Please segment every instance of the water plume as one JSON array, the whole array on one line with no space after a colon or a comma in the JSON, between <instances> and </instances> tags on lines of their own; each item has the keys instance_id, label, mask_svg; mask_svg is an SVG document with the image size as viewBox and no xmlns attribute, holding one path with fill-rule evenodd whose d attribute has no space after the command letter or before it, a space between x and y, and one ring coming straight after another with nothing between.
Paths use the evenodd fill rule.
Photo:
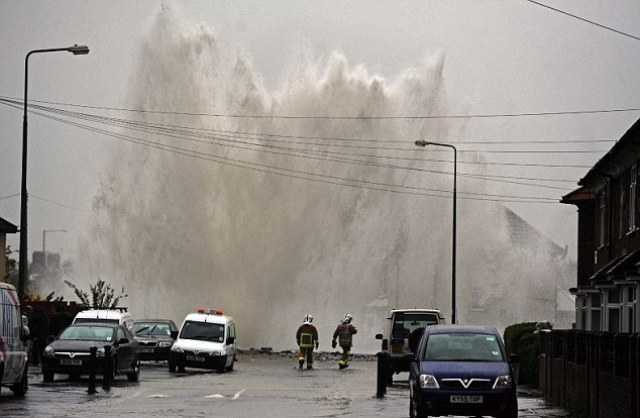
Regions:
<instances>
[{"instance_id":1,"label":"water plume","mask_svg":"<svg viewBox=\"0 0 640 418\"><path fill-rule=\"evenodd\" d=\"M169 9L161 10L141 49L128 100L133 108L166 113L140 113L137 117L146 122L201 130L209 136L200 141L154 133L136 134L148 143L114 142L105 175L95 196L92 216L77 257L78 275L90 282L97 276L116 286L123 285L129 295L127 303L135 317L166 317L179 321L199 306L218 307L236 318L241 347L271 346L281 350L295 347L294 333L307 311L313 314L320 333L321 349L329 349L330 335L341 316L350 311L360 332L355 341L356 351L374 352L379 346L373 335L381 330L385 313L392 307L434 307L450 313L451 199L446 192L431 193L444 198L410 194L417 187L451 190L451 176L416 172L411 169L450 170L451 164L419 161L427 155L424 149L409 151L418 161L388 162L376 157L394 155L382 149L383 141L402 140L411 146L417 138L446 138L448 126L441 120L368 119L377 115L447 114L443 53L434 56L390 81L369 73L364 65L353 66L343 54L334 51L323 63L301 60L278 92L269 92L247 54L230 52L213 29L201 26L194 30L179 24ZM529 318L526 296L518 285L534 278L534 286L546 287L545 251L534 253L512 242L504 208L497 203L459 200L458 290L459 319L464 322L489 322L498 326ZM259 118L206 116L214 114L235 115L306 115L338 118ZM376 139L379 143L359 143L359 148L326 147L325 143L354 145L334 138ZM408 170L379 167L381 162L406 166ZM523 264L532 264L532 272L522 275ZM327 150L364 155L356 156L330 154ZM178 146L184 152L168 151L165 146ZM265 134L282 134L278 143ZM341 162L337 159L358 159L361 163ZM340 119L357 114L362 119ZM374 186L391 183L400 187Z\"/></svg>"}]
</instances>

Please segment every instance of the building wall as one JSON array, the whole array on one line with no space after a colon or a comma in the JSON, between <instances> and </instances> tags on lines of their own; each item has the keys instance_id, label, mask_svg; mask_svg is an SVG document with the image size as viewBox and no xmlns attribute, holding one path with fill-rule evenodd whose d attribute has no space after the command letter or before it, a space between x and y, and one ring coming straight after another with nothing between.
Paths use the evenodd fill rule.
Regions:
<instances>
[{"instance_id":1,"label":"building wall","mask_svg":"<svg viewBox=\"0 0 640 418\"><path fill-rule=\"evenodd\" d=\"M0 248L1 252L0 257L0 281L5 282L6 271L5 270L6 261L5 260L6 238L6 234L2 233L0 233Z\"/></svg>"}]
</instances>

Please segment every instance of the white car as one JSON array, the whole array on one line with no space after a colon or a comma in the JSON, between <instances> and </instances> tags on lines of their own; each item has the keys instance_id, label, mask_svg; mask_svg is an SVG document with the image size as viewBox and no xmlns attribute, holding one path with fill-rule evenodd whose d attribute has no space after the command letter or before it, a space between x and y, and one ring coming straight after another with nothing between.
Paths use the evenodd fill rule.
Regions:
<instances>
[{"instance_id":1,"label":"white car","mask_svg":"<svg viewBox=\"0 0 640 418\"><path fill-rule=\"evenodd\" d=\"M383 372L381 377L386 384L392 384L393 374L409 371L410 365L414 358L414 350L417 346L420 338L426 326L430 325L447 323L441 311L436 309L415 309L394 309L389 312L384 327L384 333L375 335L376 339L382 340L381 351L384 355L378 359L384 362L384 367L380 367ZM413 343L416 347L410 347Z\"/></svg>"},{"instance_id":2,"label":"white car","mask_svg":"<svg viewBox=\"0 0 640 418\"><path fill-rule=\"evenodd\" d=\"M26 345L24 339L28 330L23 324L22 316L20 312L20 306L15 288L11 285L4 283L0 283L0 349L0 383L0 387L7 386L13 391L16 396L24 396L28 388L28 365Z\"/></svg>"},{"instance_id":3,"label":"white car","mask_svg":"<svg viewBox=\"0 0 640 418\"><path fill-rule=\"evenodd\" d=\"M236 354L236 332L234 319L218 310L200 308L197 313L188 314L181 327L177 338L172 347L168 363L170 372L175 372L177 368L181 373L187 367L214 369L221 373L233 370Z\"/></svg>"},{"instance_id":4,"label":"white car","mask_svg":"<svg viewBox=\"0 0 640 418\"><path fill-rule=\"evenodd\" d=\"M81 311L77 313L72 323L74 324L85 323L98 323L103 322L124 325L133 333L133 325L134 321L132 315L124 308L119 309L93 309Z\"/></svg>"}]
</instances>

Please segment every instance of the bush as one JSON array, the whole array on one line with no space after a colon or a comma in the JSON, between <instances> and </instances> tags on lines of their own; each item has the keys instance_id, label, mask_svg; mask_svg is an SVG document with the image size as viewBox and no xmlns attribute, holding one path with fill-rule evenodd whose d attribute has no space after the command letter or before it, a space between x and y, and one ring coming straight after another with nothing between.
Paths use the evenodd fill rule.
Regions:
<instances>
[{"instance_id":1,"label":"bush","mask_svg":"<svg viewBox=\"0 0 640 418\"><path fill-rule=\"evenodd\" d=\"M504 339L507 351L507 355L514 353L519 354L521 359L518 384L538 384L538 355L539 349L538 336L534 333L536 326L536 322L526 322L512 325L506 328L504 334Z\"/></svg>"},{"instance_id":2,"label":"bush","mask_svg":"<svg viewBox=\"0 0 640 418\"><path fill-rule=\"evenodd\" d=\"M536 322L525 322L522 323L511 325L506 328L504 332L504 340L506 347L507 351L507 355L514 353L521 353L518 349L518 345L520 340L524 335L528 334L532 334L536 329Z\"/></svg>"}]
</instances>

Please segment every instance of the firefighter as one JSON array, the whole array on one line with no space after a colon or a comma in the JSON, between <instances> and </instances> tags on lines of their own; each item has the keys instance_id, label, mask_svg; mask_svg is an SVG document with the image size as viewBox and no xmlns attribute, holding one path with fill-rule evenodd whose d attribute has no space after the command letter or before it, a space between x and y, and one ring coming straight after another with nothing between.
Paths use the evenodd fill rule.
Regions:
<instances>
[{"instance_id":1,"label":"firefighter","mask_svg":"<svg viewBox=\"0 0 640 418\"><path fill-rule=\"evenodd\" d=\"M352 318L351 314L347 313L341 321L334 332L332 342L332 348L335 348L337 344L336 339L338 340L339 344L343 351L341 359L338 362L340 370L349 366L348 361L352 344L353 335L357 333L357 330L355 326L351 324Z\"/></svg>"},{"instance_id":2,"label":"firefighter","mask_svg":"<svg viewBox=\"0 0 640 418\"><path fill-rule=\"evenodd\" d=\"M307 369L313 369L313 353L314 347L317 349L319 345L318 334L316 327L312 324L313 316L309 313L304 316L303 323L298 329L296 335L296 340L300 349L298 358L299 362L299 369L302 369L306 358L307 364Z\"/></svg>"}]
</instances>

